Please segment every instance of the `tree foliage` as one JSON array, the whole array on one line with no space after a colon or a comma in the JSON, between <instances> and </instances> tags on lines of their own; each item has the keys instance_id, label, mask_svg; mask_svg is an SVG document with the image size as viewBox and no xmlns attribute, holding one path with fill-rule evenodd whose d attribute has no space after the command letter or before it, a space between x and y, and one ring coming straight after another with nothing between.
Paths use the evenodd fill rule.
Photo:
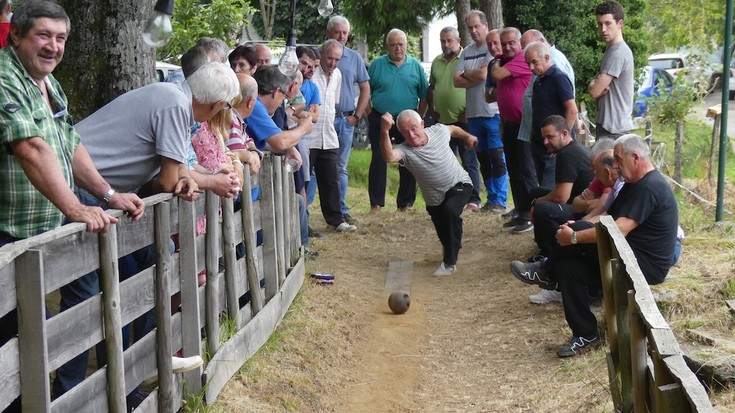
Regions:
<instances>
[{"instance_id":1,"label":"tree foliage","mask_svg":"<svg viewBox=\"0 0 735 413\"><path fill-rule=\"evenodd\" d=\"M296 9L295 30L298 44L321 44L326 38L325 32L328 20L331 16L321 17L317 11L320 0L297 0ZM275 2L275 15L274 24L272 28L272 36L268 38L260 11L257 11L252 19L253 25L260 34L264 36L266 40L271 40L274 38L286 39L288 35L288 31L290 24L290 0L270 0ZM339 0L333 1L334 10L332 15L336 15L341 14L343 2Z\"/></svg>"},{"instance_id":2,"label":"tree foliage","mask_svg":"<svg viewBox=\"0 0 735 413\"><path fill-rule=\"evenodd\" d=\"M513 26L523 31L533 28L542 31L547 39L566 55L575 71L577 99L585 102L590 113L594 113L594 102L586 92L589 81L596 76L605 48L604 42L600 39L595 19L594 10L600 0L580 0L573 2L562 0L548 0L541 2L530 0L506 1L503 4L506 26ZM644 27L644 17L647 10L647 2L640 0L621 0L625 10L624 27L623 29L625 40L633 51L636 69L647 65L649 37Z\"/></svg>"},{"instance_id":3,"label":"tree foliage","mask_svg":"<svg viewBox=\"0 0 735 413\"><path fill-rule=\"evenodd\" d=\"M158 50L157 54L158 60L176 61L180 55L193 46L200 37L207 36L221 39L227 42L229 46L234 47L242 31L246 26L246 15L252 11L248 0L210 0L204 1L182 0L176 0L172 20L174 34L170 42L164 47Z\"/></svg>"},{"instance_id":4,"label":"tree foliage","mask_svg":"<svg viewBox=\"0 0 735 413\"><path fill-rule=\"evenodd\" d=\"M686 1L664 0L651 0L649 10L645 16L648 28L652 35L651 40L652 52L664 52L670 50L677 50L683 47L697 47L706 52L711 51L715 46L723 44L724 32L724 18L725 10L723 0L694 0Z\"/></svg>"}]
</instances>

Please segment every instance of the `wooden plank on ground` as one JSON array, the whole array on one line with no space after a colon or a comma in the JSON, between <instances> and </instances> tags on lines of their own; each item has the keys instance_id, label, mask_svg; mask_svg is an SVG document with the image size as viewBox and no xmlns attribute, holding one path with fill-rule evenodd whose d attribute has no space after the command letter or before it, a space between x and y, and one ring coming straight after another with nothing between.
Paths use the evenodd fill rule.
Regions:
<instances>
[{"instance_id":1,"label":"wooden plank on ground","mask_svg":"<svg viewBox=\"0 0 735 413\"><path fill-rule=\"evenodd\" d=\"M266 342L285 314L303 283L303 266L299 265L291 271L281 288L280 294L275 295L249 323L219 349L219 353L214 356L205 369L204 376L205 380L208 384L206 390L206 399L208 403L213 403L229 379L239 370L243 363L259 349Z\"/></svg>"},{"instance_id":2,"label":"wooden plank on ground","mask_svg":"<svg viewBox=\"0 0 735 413\"><path fill-rule=\"evenodd\" d=\"M411 288L411 276L414 266L414 261L391 261L389 265L388 271L385 278L385 290L390 293L397 291L404 291L410 294Z\"/></svg>"},{"instance_id":3,"label":"wooden plank on ground","mask_svg":"<svg viewBox=\"0 0 735 413\"><path fill-rule=\"evenodd\" d=\"M726 300L726 304L728 307L732 315L735 316L735 300Z\"/></svg>"}]
</instances>

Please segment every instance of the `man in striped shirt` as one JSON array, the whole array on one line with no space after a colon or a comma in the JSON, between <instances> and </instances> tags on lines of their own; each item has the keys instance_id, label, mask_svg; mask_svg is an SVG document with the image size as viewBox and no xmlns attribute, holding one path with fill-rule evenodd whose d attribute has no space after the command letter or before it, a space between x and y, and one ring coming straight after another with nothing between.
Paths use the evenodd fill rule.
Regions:
<instances>
[{"instance_id":1,"label":"man in striped shirt","mask_svg":"<svg viewBox=\"0 0 735 413\"><path fill-rule=\"evenodd\" d=\"M420 115L412 110L404 110L397 116L397 124L390 113L385 113L381 119L381 151L385 162L399 163L413 174L423 194L427 209L443 247L443 261L433 274L437 276L451 275L455 272L457 259L462 239L462 223L461 214L471 195L473 189L470 177L457 160L449 145L451 137L463 140L467 149L473 149L478 143L477 138L457 126L438 124L426 129ZM405 138L405 142L393 148L390 142L389 130L395 125Z\"/></svg>"}]
</instances>

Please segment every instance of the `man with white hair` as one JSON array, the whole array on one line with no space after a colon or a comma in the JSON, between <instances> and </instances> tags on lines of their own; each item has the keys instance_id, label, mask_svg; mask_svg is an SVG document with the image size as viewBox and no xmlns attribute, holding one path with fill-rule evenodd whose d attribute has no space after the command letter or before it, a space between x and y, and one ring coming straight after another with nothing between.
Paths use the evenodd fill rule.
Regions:
<instances>
[{"instance_id":1,"label":"man with white hair","mask_svg":"<svg viewBox=\"0 0 735 413\"><path fill-rule=\"evenodd\" d=\"M338 67L342 75L342 82L339 99L337 103L334 123L339 139L340 150L338 164L339 184L341 204L341 211L345 220L350 224L354 223L354 219L349 213L349 208L346 201L349 177L347 167L352 148L354 129L357 124L365 115L370 96L369 76L362 57L355 51L345 46L350 34L350 23L344 16L333 16L328 20L326 32L327 38L336 40L343 45L343 53ZM359 93L356 103L354 87L355 83L358 87Z\"/></svg>"},{"instance_id":2,"label":"man with white hair","mask_svg":"<svg viewBox=\"0 0 735 413\"><path fill-rule=\"evenodd\" d=\"M412 110L403 110L397 118L397 127L405 138L405 142L395 148L391 146L389 131L394 127L396 123L390 113L385 113L381 119L381 153L385 161L396 163L414 173L426 201L426 210L430 215L443 249L443 259L434 276L447 276L455 273L457 259L462 240L462 221L461 214L472 193L472 184L469 176L459 163L449 145L450 137L462 139L467 149L473 149L477 144L477 138L457 126L438 124L426 129L420 115Z\"/></svg>"},{"instance_id":3,"label":"man with white hair","mask_svg":"<svg viewBox=\"0 0 735 413\"><path fill-rule=\"evenodd\" d=\"M382 114L389 113L394 116L407 109L416 110L420 113L425 113L428 88L428 82L423 68L418 60L406 54L408 43L406 35L403 31L393 28L386 37L386 45L388 53L377 58L372 62L369 69L372 104L373 109L369 116L369 139L371 144L372 156L369 171L368 189L372 212L378 212L385 204L386 176L387 167L380 150L382 143L379 134ZM399 168L400 178L397 199L397 207L399 211L412 207L416 197L416 182L410 172L404 168ZM390 135L396 143L403 143L404 137L396 127L390 130Z\"/></svg>"}]
</instances>

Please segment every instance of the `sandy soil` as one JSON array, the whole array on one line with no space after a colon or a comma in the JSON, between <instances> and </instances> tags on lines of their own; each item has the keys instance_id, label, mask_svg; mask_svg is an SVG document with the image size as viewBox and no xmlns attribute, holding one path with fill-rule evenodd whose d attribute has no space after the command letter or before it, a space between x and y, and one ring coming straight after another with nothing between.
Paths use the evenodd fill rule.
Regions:
<instances>
[{"instance_id":1,"label":"sandy soil","mask_svg":"<svg viewBox=\"0 0 735 413\"><path fill-rule=\"evenodd\" d=\"M220 396L217 405L225 411L442 412L612 412L604 354L601 349L572 359L561 360L555 356L556 348L570 338L560 304L540 306L529 303L527 297L538 289L518 282L509 272L509 262L536 253L531 234L514 235L501 228L502 218L486 214L466 213L464 242L456 275L441 278L430 275L441 260L441 250L427 213L421 209L399 213L388 208L377 214L357 213L359 232L339 235L316 223L325 236L314 241L312 247L322 252L319 258L307 266L307 270L336 274L334 286L319 286L307 281L290 314L265 348L250 360ZM414 263L410 279L411 308L405 315L392 315L387 305L386 275L390 261Z\"/></svg>"}]
</instances>

